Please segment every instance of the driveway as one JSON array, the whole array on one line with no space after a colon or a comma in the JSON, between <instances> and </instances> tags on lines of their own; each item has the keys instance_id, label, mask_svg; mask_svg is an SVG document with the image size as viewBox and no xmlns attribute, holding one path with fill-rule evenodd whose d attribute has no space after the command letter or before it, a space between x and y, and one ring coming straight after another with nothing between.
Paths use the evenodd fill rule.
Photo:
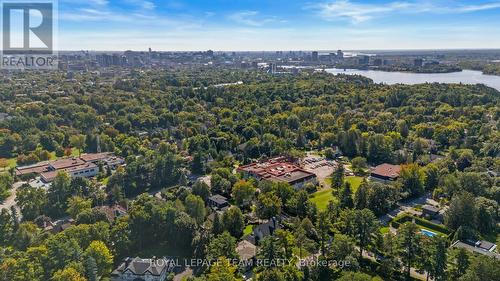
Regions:
<instances>
[{"instance_id":1,"label":"driveway","mask_svg":"<svg viewBox=\"0 0 500 281\"><path fill-rule=\"evenodd\" d=\"M391 219L402 213L407 212L408 212L413 208L418 205L423 205L429 200L433 200L431 199L431 195L432 194L428 193L420 197L404 202L402 201L398 202L398 207L386 214L380 217L379 218L380 221L382 225L387 225Z\"/></svg>"},{"instance_id":2,"label":"driveway","mask_svg":"<svg viewBox=\"0 0 500 281\"><path fill-rule=\"evenodd\" d=\"M15 202L17 190L24 184L27 182L17 182L13 184L13 188L9 190L11 194L5 201L0 204L0 209L10 209L11 207L16 205L16 202Z\"/></svg>"}]
</instances>

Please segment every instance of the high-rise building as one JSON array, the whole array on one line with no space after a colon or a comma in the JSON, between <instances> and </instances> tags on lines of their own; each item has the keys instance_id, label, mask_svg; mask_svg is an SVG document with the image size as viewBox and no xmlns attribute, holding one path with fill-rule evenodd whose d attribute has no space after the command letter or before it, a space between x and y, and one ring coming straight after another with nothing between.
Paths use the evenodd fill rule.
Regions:
<instances>
[{"instance_id":1,"label":"high-rise building","mask_svg":"<svg viewBox=\"0 0 500 281\"><path fill-rule=\"evenodd\" d=\"M315 62L319 60L319 55L317 51L313 51L312 54L312 61L316 61Z\"/></svg>"},{"instance_id":2,"label":"high-rise building","mask_svg":"<svg viewBox=\"0 0 500 281\"><path fill-rule=\"evenodd\" d=\"M276 72L277 67L275 63L271 63L270 62L269 67L268 73L273 74L277 73Z\"/></svg>"},{"instance_id":3,"label":"high-rise building","mask_svg":"<svg viewBox=\"0 0 500 281\"><path fill-rule=\"evenodd\" d=\"M363 55L359 58L358 63L361 65L368 65L369 63L369 61L370 57L366 55Z\"/></svg>"},{"instance_id":4,"label":"high-rise building","mask_svg":"<svg viewBox=\"0 0 500 281\"><path fill-rule=\"evenodd\" d=\"M344 58L344 54L342 50L338 50L337 53L337 58L339 59L343 59Z\"/></svg>"},{"instance_id":5,"label":"high-rise building","mask_svg":"<svg viewBox=\"0 0 500 281\"><path fill-rule=\"evenodd\" d=\"M417 67L422 67L423 65L423 59L419 58L418 58L414 60L414 66Z\"/></svg>"}]
</instances>

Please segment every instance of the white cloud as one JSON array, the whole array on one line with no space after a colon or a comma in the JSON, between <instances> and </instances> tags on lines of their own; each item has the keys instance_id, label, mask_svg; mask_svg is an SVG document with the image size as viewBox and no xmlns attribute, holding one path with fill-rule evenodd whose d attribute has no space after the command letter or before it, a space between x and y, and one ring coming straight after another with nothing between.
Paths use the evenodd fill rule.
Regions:
<instances>
[{"instance_id":1,"label":"white cloud","mask_svg":"<svg viewBox=\"0 0 500 281\"><path fill-rule=\"evenodd\" d=\"M240 24L256 27L259 27L264 25L268 23L270 23L285 22L275 17L264 17L260 16L258 11L239 11L228 16L229 19Z\"/></svg>"},{"instance_id":2,"label":"white cloud","mask_svg":"<svg viewBox=\"0 0 500 281\"><path fill-rule=\"evenodd\" d=\"M356 23L366 21L381 14L409 9L413 5L407 2L394 2L383 5L379 5L355 3L348 0L338 0L336 1L327 3L323 3L316 5L320 16L327 20L342 19L348 19Z\"/></svg>"},{"instance_id":3,"label":"white cloud","mask_svg":"<svg viewBox=\"0 0 500 281\"><path fill-rule=\"evenodd\" d=\"M500 8L500 2L492 2L494 3L490 3L475 5L469 5L463 6L458 8L458 11L463 12L474 12L481 11L485 10L496 9Z\"/></svg>"},{"instance_id":4,"label":"white cloud","mask_svg":"<svg viewBox=\"0 0 500 281\"><path fill-rule=\"evenodd\" d=\"M378 17L394 14L404 14L427 13L442 14L465 13L475 12L500 8L500 1L473 5L454 4L448 5L439 5L431 1L415 1L389 2L385 4L366 4L357 2L353 2L349 0L334 0L334 1L319 3L306 8L316 10L319 16L326 20L332 20L347 19L354 23L360 23Z\"/></svg>"},{"instance_id":5,"label":"white cloud","mask_svg":"<svg viewBox=\"0 0 500 281\"><path fill-rule=\"evenodd\" d=\"M154 3L149 1L144 1L142 6L144 9L151 10L155 8L156 7Z\"/></svg>"}]
</instances>

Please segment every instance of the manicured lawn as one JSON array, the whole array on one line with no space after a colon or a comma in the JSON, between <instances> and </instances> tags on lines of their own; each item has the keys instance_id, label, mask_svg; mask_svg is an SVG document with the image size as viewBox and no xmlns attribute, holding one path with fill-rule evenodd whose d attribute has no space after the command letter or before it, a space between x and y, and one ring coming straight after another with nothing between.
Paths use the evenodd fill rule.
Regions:
<instances>
[{"instance_id":1,"label":"manicured lawn","mask_svg":"<svg viewBox=\"0 0 500 281\"><path fill-rule=\"evenodd\" d=\"M244 228L243 235L245 236L251 234L253 230L254 226L255 225L248 225Z\"/></svg>"},{"instance_id":2,"label":"manicured lawn","mask_svg":"<svg viewBox=\"0 0 500 281\"><path fill-rule=\"evenodd\" d=\"M351 187L353 193L355 193L363 181L363 177L360 177L354 176L352 177L347 177L346 176L345 181L350 183Z\"/></svg>"},{"instance_id":3,"label":"manicured lawn","mask_svg":"<svg viewBox=\"0 0 500 281\"><path fill-rule=\"evenodd\" d=\"M336 200L332 193L332 189L331 188L328 188L321 190L311 195L310 199L310 203L311 202L317 206L318 210L325 210L331 200Z\"/></svg>"},{"instance_id":4,"label":"manicured lawn","mask_svg":"<svg viewBox=\"0 0 500 281\"><path fill-rule=\"evenodd\" d=\"M380 229L380 233L382 234L386 234L390 232L390 231L389 227L381 227Z\"/></svg>"}]
</instances>

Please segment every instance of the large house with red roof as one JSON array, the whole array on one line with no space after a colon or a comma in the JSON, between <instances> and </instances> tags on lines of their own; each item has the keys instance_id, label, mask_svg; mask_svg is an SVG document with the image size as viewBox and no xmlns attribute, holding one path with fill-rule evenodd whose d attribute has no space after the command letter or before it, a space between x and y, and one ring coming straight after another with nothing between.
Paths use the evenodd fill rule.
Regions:
<instances>
[{"instance_id":1,"label":"large house with red roof","mask_svg":"<svg viewBox=\"0 0 500 281\"><path fill-rule=\"evenodd\" d=\"M394 165L386 163L384 163L372 169L371 174L371 179L383 181L395 181L399 178L401 170L401 166L399 165Z\"/></svg>"},{"instance_id":2,"label":"large house with red roof","mask_svg":"<svg viewBox=\"0 0 500 281\"><path fill-rule=\"evenodd\" d=\"M247 165L241 166L236 170L242 173L246 177L252 177L258 180L266 180L278 182L284 182L288 183L296 188L300 188L309 183L317 184L317 178L316 174L305 170L295 164L292 163L283 157L279 157L260 162L254 163Z\"/></svg>"}]
</instances>

